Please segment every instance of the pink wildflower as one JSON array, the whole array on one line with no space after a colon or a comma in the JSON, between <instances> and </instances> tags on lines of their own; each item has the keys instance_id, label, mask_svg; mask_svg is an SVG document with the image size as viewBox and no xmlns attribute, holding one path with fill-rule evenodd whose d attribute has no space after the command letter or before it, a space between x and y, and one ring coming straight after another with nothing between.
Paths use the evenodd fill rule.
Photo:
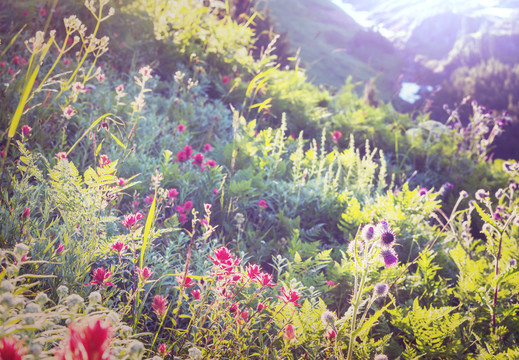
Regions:
<instances>
[{"instance_id":1,"label":"pink wildflower","mask_svg":"<svg viewBox=\"0 0 519 360\"><path fill-rule=\"evenodd\" d=\"M42 16L46 16L47 14L47 13L46 9L42 8L39 10L39 12Z\"/></svg>"},{"instance_id":2,"label":"pink wildflower","mask_svg":"<svg viewBox=\"0 0 519 360\"><path fill-rule=\"evenodd\" d=\"M183 162L187 161L188 157L185 152L185 151L182 150L178 152L175 159L173 160L176 161Z\"/></svg>"},{"instance_id":3,"label":"pink wildflower","mask_svg":"<svg viewBox=\"0 0 519 360\"><path fill-rule=\"evenodd\" d=\"M21 346L21 342L17 339L13 337L5 337L1 339L0 346L0 359L13 360L22 360L22 357L28 352Z\"/></svg>"},{"instance_id":4,"label":"pink wildflower","mask_svg":"<svg viewBox=\"0 0 519 360\"><path fill-rule=\"evenodd\" d=\"M27 206L23 211L21 215L21 217L25 219L29 218L30 214L30 210Z\"/></svg>"},{"instance_id":5,"label":"pink wildflower","mask_svg":"<svg viewBox=\"0 0 519 360\"><path fill-rule=\"evenodd\" d=\"M189 288L193 287L196 283L193 279L187 276L185 278L182 276L178 276L176 279L179 284L180 285L184 287Z\"/></svg>"},{"instance_id":6,"label":"pink wildflower","mask_svg":"<svg viewBox=\"0 0 519 360\"><path fill-rule=\"evenodd\" d=\"M70 334L67 340L64 341L63 348L57 352L55 357L61 360L70 359L106 360L110 359L110 345L113 335L113 331L109 323L98 319L83 323L71 323L69 326Z\"/></svg>"},{"instance_id":7,"label":"pink wildflower","mask_svg":"<svg viewBox=\"0 0 519 360\"><path fill-rule=\"evenodd\" d=\"M327 329L327 330L324 335L325 338L331 341L336 338L337 334L336 333L333 329Z\"/></svg>"},{"instance_id":8,"label":"pink wildflower","mask_svg":"<svg viewBox=\"0 0 519 360\"><path fill-rule=\"evenodd\" d=\"M230 83L230 78L227 76L225 76L221 78L222 83L226 84L227 85L231 84Z\"/></svg>"},{"instance_id":9,"label":"pink wildflower","mask_svg":"<svg viewBox=\"0 0 519 360\"><path fill-rule=\"evenodd\" d=\"M239 265L241 261L240 257L235 259L226 247L221 247L214 250L214 258L210 256L209 257L213 262L215 266L219 267L223 271L227 274L232 273L234 267Z\"/></svg>"},{"instance_id":10,"label":"pink wildflower","mask_svg":"<svg viewBox=\"0 0 519 360\"><path fill-rule=\"evenodd\" d=\"M335 282L331 280L327 281L326 280L326 285L332 287L336 284L333 283Z\"/></svg>"},{"instance_id":11,"label":"pink wildflower","mask_svg":"<svg viewBox=\"0 0 519 360\"><path fill-rule=\"evenodd\" d=\"M56 253L59 254L63 252L64 250L64 245L65 247L64 243L60 243L57 249L56 248Z\"/></svg>"},{"instance_id":12,"label":"pink wildflower","mask_svg":"<svg viewBox=\"0 0 519 360\"><path fill-rule=\"evenodd\" d=\"M155 295L154 298L152 305L153 312L157 315L159 319L162 319L165 315L167 311L166 305L168 304L167 297L166 298L161 295Z\"/></svg>"},{"instance_id":13,"label":"pink wildflower","mask_svg":"<svg viewBox=\"0 0 519 360\"><path fill-rule=\"evenodd\" d=\"M240 317L246 322L248 321L249 313L249 311L245 310L240 313Z\"/></svg>"},{"instance_id":14,"label":"pink wildflower","mask_svg":"<svg viewBox=\"0 0 519 360\"><path fill-rule=\"evenodd\" d=\"M184 211L189 212L193 207L193 202L189 200L187 201L183 204Z\"/></svg>"},{"instance_id":15,"label":"pink wildflower","mask_svg":"<svg viewBox=\"0 0 519 360\"><path fill-rule=\"evenodd\" d=\"M56 157L59 159L57 160L63 159L67 159L67 153L65 152L60 152L56 154Z\"/></svg>"},{"instance_id":16,"label":"pink wildflower","mask_svg":"<svg viewBox=\"0 0 519 360\"><path fill-rule=\"evenodd\" d=\"M96 79L101 83L105 81L106 77L104 73L100 72L97 76L96 74Z\"/></svg>"},{"instance_id":17,"label":"pink wildflower","mask_svg":"<svg viewBox=\"0 0 519 360\"><path fill-rule=\"evenodd\" d=\"M177 200L177 195L178 197L179 193L175 188L171 189L170 189L167 194L167 197L172 200Z\"/></svg>"},{"instance_id":18,"label":"pink wildflower","mask_svg":"<svg viewBox=\"0 0 519 360\"><path fill-rule=\"evenodd\" d=\"M250 280L254 280L259 281L261 272L261 268L257 265L253 264L254 265L249 265L247 268L247 276L248 276Z\"/></svg>"},{"instance_id":19,"label":"pink wildflower","mask_svg":"<svg viewBox=\"0 0 519 360\"><path fill-rule=\"evenodd\" d=\"M232 303L229 309L229 311L230 313L234 313L238 311L238 304L239 303L235 302L233 303Z\"/></svg>"},{"instance_id":20,"label":"pink wildflower","mask_svg":"<svg viewBox=\"0 0 519 360\"><path fill-rule=\"evenodd\" d=\"M15 64L19 64L20 60L20 57L18 56L14 56L12 60L13 63Z\"/></svg>"},{"instance_id":21,"label":"pink wildflower","mask_svg":"<svg viewBox=\"0 0 519 360\"><path fill-rule=\"evenodd\" d=\"M148 267L141 268L137 267L136 269L140 281L145 281L151 277L153 273Z\"/></svg>"},{"instance_id":22,"label":"pink wildflower","mask_svg":"<svg viewBox=\"0 0 519 360\"><path fill-rule=\"evenodd\" d=\"M212 146L208 143L203 146L203 150L204 152L206 151L210 151L212 150Z\"/></svg>"},{"instance_id":23,"label":"pink wildflower","mask_svg":"<svg viewBox=\"0 0 519 360\"><path fill-rule=\"evenodd\" d=\"M295 327L291 324L287 325L287 326L283 335L284 339L288 342L290 342L296 338L296 334Z\"/></svg>"},{"instance_id":24,"label":"pink wildflower","mask_svg":"<svg viewBox=\"0 0 519 360\"><path fill-rule=\"evenodd\" d=\"M200 153L197 153L193 158L192 164L196 164L195 165L200 167L203 171L204 167L203 166L204 155Z\"/></svg>"},{"instance_id":25,"label":"pink wildflower","mask_svg":"<svg viewBox=\"0 0 519 360\"><path fill-rule=\"evenodd\" d=\"M177 131L180 133L184 132L186 129L185 125L183 124L179 124L177 128Z\"/></svg>"},{"instance_id":26,"label":"pink wildflower","mask_svg":"<svg viewBox=\"0 0 519 360\"><path fill-rule=\"evenodd\" d=\"M64 65L66 66L70 64L70 60L67 58L66 57L63 61Z\"/></svg>"},{"instance_id":27,"label":"pink wildflower","mask_svg":"<svg viewBox=\"0 0 519 360\"><path fill-rule=\"evenodd\" d=\"M265 208L269 208L268 207L266 200L262 200L264 199L260 200L258 203L258 206L267 209Z\"/></svg>"},{"instance_id":28,"label":"pink wildflower","mask_svg":"<svg viewBox=\"0 0 519 360\"><path fill-rule=\"evenodd\" d=\"M5 62L1 61L3 62L0 62L0 66L1 68L5 68Z\"/></svg>"},{"instance_id":29,"label":"pink wildflower","mask_svg":"<svg viewBox=\"0 0 519 360\"><path fill-rule=\"evenodd\" d=\"M29 135L32 129L32 128L26 125L23 125L21 129L22 133L23 136L25 137Z\"/></svg>"},{"instance_id":30,"label":"pink wildflower","mask_svg":"<svg viewBox=\"0 0 519 360\"><path fill-rule=\"evenodd\" d=\"M190 145L186 145L183 150L184 150L185 153L188 158L191 157L191 156L193 152L192 147Z\"/></svg>"},{"instance_id":31,"label":"pink wildflower","mask_svg":"<svg viewBox=\"0 0 519 360\"><path fill-rule=\"evenodd\" d=\"M120 186L121 187L126 185L127 183L127 181L125 179L121 178L119 178L118 181L118 186Z\"/></svg>"},{"instance_id":32,"label":"pink wildflower","mask_svg":"<svg viewBox=\"0 0 519 360\"><path fill-rule=\"evenodd\" d=\"M210 168L214 168L216 166L216 162L213 160L208 160L206 163L206 165L210 167Z\"/></svg>"},{"instance_id":33,"label":"pink wildflower","mask_svg":"<svg viewBox=\"0 0 519 360\"><path fill-rule=\"evenodd\" d=\"M105 154L101 155L100 154L99 161L99 167L102 168L103 168L111 163L111 161L107 155Z\"/></svg>"},{"instance_id":34,"label":"pink wildflower","mask_svg":"<svg viewBox=\"0 0 519 360\"><path fill-rule=\"evenodd\" d=\"M192 299L199 300L201 295L201 294L200 290L196 289L191 292L192 297L194 298Z\"/></svg>"},{"instance_id":35,"label":"pink wildflower","mask_svg":"<svg viewBox=\"0 0 519 360\"><path fill-rule=\"evenodd\" d=\"M296 306L300 306L301 304L296 301L300 298L300 295L298 291L294 289L287 289L284 287L281 288L283 295L278 297L286 303L291 303Z\"/></svg>"},{"instance_id":36,"label":"pink wildflower","mask_svg":"<svg viewBox=\"0 0 519 360\"><path fill-rule=\"evenodd\" d=\"M333 132L332 139L336 144L341 137L342 137L342 133L339 131L337 130Z\"/></svg>"},{"instance_id":37,"label":"pink wildflower","mask_svg":"<svg viewBox=\"0 0 519 360\"><path fill-rule=\"evenodd\" d=\"M71 119L75 114L76 116L76 111L69 105L64 108L63 109L63 116L67 119Z\"/></svg>"},{"instance_id":38,"label":"pink wildflower","mask_svg":"<svg viewBox=\"0 0 519 360\"><path fill-rule=\"evenodd\" d=\"M153 196L149 195L151 196L146 196L144 200L145 203L149 205L151 205L153 203L154 197L155 196Z\"/></svg>"},{"instance_id":39,"label":"pink wildflower","mask_svg":"<svg viewBox=\"0 0 519 360\"><path fill-rule=\"evenodd\" d=\"M159 346L158 350L159 354L164 358L170 354L172 352L168 351L167 352L167 347L165 343L163 343Z\"/></svg>"},{"instance_id":40,"label":"pink wildflower","mask_svg":"<svg viewBox=\"0 0 519 360\"><path fill-rule=\"evenodd\" d=\"M178 216L178 220L180 223L184 223L187 222L187 218L186 214L183 213Z\"/></svg>"},{"instance_id":41,"label":"pink wildflower","mask_svg":"<svg viewBox=\"0 0 519 360\"><path fill-rule=\"evenodd\" d=\"M272 280L272 275L263 272L259 274L259 281L262 286L273 287L277 285L278 284L273 283Z\"/></svg>"},{"instance_id":42,"label":"pink wildflower","mask_svg":"<svg viewBox=\"0 0 519 360\"><path fill-rule=\"evenodd\" d=\"M114 286L116 285L111 282L107 281L110 277L112 273L104 269L104 267L101 267L94 270L92 275L93 279L90 283L86 284L87 285L97 285L101 286L106 285L110 286Z\"/></svg>"},{"instance_id":43,"label":"pink wildflower","mask_svg":"<svg viewBox=\"0 0 519 360\"><path fill-rule=\"evenodd\" d=\"M266 309L266 305L265 305L260 302L260 303L257 304L257 310L261 312L262 311L265 309Z\"/></svg>"},{"instance_id":44,"label":"pink wildflower","mask_svg":"<svg viewBox=\"0 0 519 360\"><path fill-rule=\"evenodd\" d=\"M122 242L117 241L117 242L112 243L110 247L111 249L112 250L118 253L118 254L120 258L123 252L123 251L129 248L130 247Z\"/></svg>"}]
</instances>

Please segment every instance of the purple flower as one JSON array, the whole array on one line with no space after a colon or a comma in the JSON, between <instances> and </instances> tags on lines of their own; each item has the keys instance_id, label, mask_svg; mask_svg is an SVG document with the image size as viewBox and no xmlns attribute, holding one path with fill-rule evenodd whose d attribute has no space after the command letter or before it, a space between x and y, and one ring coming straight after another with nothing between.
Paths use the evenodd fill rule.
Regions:
<instances>
[{"instance_id":1,"label":"purple flower","mask_svg":"<svg viewBox=\"0 0 519 360\"><path fill-rule=\"evenodd\" d=\"M387 249L385 249L381 251L381 255L386 267L389 268L396 266L398 262L398 259L395 251L391 248Z\"/></svg>"},{"instance_id":2,"label":"purple flower","mask_svg":"<svg viewBox=\"0 0 519 360\"><path fill-rule=\"evenodd\" d=\"M427 194L428 190L427 188L423 187L421 187L418 192L420 196L423 196Z\"/></svg>"},{"instance_id":3,"label":"purple flower","mask_svg":"<svg viewBox=\"0 0 519 360\"><path fill-rule=\"evenodd\" d=\"M377 283L374 287L374 295L377 297L385 297L388 293L389 289L389 285L385 283Z\"/></svg>"},{"instance_id":4,"label":"purple flower","mask_svg":"<svg viewBox=\"0 0 519 360\"><path fill-rule=\"evenodd\" d=\"M366 241L368 241L372 240L375 234L375 227L371 224L367 224L369 225L365 225L361 231L361 234L362 238Z\"/></svg>"}]
</instances>

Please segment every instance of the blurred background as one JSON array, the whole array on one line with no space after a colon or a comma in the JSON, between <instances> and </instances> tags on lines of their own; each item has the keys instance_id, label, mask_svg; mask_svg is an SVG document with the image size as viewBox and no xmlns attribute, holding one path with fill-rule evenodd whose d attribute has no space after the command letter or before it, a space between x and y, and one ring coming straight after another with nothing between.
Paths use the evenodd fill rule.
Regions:
<instances>
[{"instance_id":1,"label":"blurred background","mask_svg":"<svg viewBox=\"0 0 519 360\"><path fill-rule=\"evenodd\" d=\"M519 135L517 120L519 104L519 1L515 0L331 0L267 0L257 5L264 6L272 17L275 31L286 35L292 49L297 50L309 78L312 82L338 88L344 84L348 76L371 87L375 99L391 103L400 113L429 112L432 120L445 121L449 115L444 109L445 105L453 108L461 104L459 111L466 120L472 111L469 100L462 103L465 96L494 111L510 114L515 122L497 142L494 156L519 158L519 146L512 141Z\"/></svg>"}]
</instances>

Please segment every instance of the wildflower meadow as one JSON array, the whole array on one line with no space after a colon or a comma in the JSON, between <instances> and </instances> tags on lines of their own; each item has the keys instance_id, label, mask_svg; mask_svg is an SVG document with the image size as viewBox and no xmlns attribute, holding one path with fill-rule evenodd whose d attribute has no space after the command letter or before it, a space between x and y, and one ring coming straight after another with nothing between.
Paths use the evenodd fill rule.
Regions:
<instances>
[{"instance_id":1,"label":"wildflower meadow","mask_svg":"<svg viewBox=\"0 0 519 360\"><path fill-rule=\"evenodd\" d=\"M396 112L390 103L370 104L363 100L353 79L334 90L310 83L297 57L281 53L280 35L260 36L268 18L253 6L239 7L246 1L148 0L26 0L1 2L0 85L0 359L104 360L109 359L363 359L519 359L519 229L518 198L519 164L514 160L492 159L493 142L513 120L509 115L483 108L474 98L462 100L474 111L468 122L461 119L458 109L447 109L448 122Z\"/></svg>"}]
</instances>

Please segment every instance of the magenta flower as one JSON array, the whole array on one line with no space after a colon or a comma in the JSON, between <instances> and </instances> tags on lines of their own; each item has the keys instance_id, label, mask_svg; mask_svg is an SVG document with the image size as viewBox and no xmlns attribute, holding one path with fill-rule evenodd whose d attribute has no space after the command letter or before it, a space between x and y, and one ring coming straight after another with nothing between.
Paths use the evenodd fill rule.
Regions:
<instances>
[{"instance_id":1,"label":"magenta flower","mask_svg":"<svg viewBox=\"0 0 519 360\"><path fill-rule=\"evenodd\" d=\"M175 157L174 161L183 162L187 161L188 157L185 152L186 151L180 150L176 155L176 159Z\"/></svg>"},{"instance_id":2,"label":"magenta flower","mask_svg":"<svg viewBox=\"0 0 519 360\"><path fill-rule=\"evenodd\" d=\"M129 215L125 215L123 221L122 219L121 224L127 228L131 228L132 227L136 224L138 220L136 215L134 214L127 214ZM142 215L141 216L142 218Z\"/></svg>"},{"instance_id":3,"label":"magenta flower","mask_svg":"<svg viewBox=\"0 0 519 360\"><path fill-rule=\"evenodd\" d=\"M428 191L428 189L424 187L421 187L418 191L419 195L422 196L426 195Z\"/></svg>"},{"instance_id":4,"label":"magenta flower","mask_svg":"<svg viewBox=\"0 0 519 360\"><path fill-rule=\"evenodd\" d=\"M230 78L227 76L225 76L221 78L222 83L226 84L227 85L231 84L230 83Z\"/></svg>"},{"instance_id":5,"label":"magenta flower","mask_svg":"<svg viewBox=\"0 0 519 360\"><path fill-rule=\"evenodd\" d=\"M145 281L151 277L153 273L148 267L141 268L137 267L136 269L140 281Z\"/></svg>"},{"instance_id":6,"label":"magenta flower","mask_svg":"<svg viewBox=\"0 0 519 360\"><path fill-rule=\"evenodd\" d=\"M120 258L123 252L123 251L129 248L130 247L122 242L117 241L117 242L112 243L110 247L113 251L117 252Z\"/></svg>"},{"instance_id":7,"label":"magenta flower","mask_svg":"<svg viewBox=\"0 0 519 360\"><path fill-rule=\"evenodd\" d=\"M165 343L163 343L159 346L158 350L159 354L164 358L172 352L168 351L167 352L167 347Z\"/></svg>"},{"instance_id":8,"label":"magenta flower","mask_svg":"<svg viewBox=\"0 0 519 360\"><path fill-rule=\"evenodd\" d=\"M200 290L196 290L198 289L191 291L191 294L193 298L193 299L198 300L200 299L201 294Z\"/></svg>"},{"instance_id":9,"label":"magenta flower","mask_svg":"<svg viewBox=\"0 0 519 360\"><path fill-rule=\"evenodd\" d=\"M269 208L268 207L266 200L262 200L264 199L260 200L258 203L258 206L267 209L265 208Z\"/></svg>"},{"instance_id":10,"label":"magenta flower","mask_svg":"<svg viewBox=\"0 0 519 360\"><path fill-rule=\"evenodd\" d=\"M203 164L204 159L204 155L200 153L197 153L193 158L192 164L196 164L195 165L200 167L202 170L204 169Z\"/></svg>"},{"instance_id":11,"label":"magenta flower","mask_svg":"<svg viewBox=\"0 0 519 360\"><path fill-rule=\"evenodd\" d=\"M107 281L110 277L112 273L107 270L106 271L103 266L94 270L92 275L93 279L91 282L86 284L87 285L97 285L101 286L106 285L110 286L114 286L116 285L111 282Z\"/></svg>"},{"instance_id":12,"label":"magenta flower","mask_svg":"<svg viewBox=\"0 0 519 360\"><path fill-rule=\"evenodd\" d=\"M295 327L291 324L287 325L287 326L283 335L284 339L288 342L290 342L296 338L296 334Z\"/></svg>"},{"instance_id":13,"label":"magenta flower","mask_svg":"<svg viewBox=\"0 0 519 360\"><path fill-rule=\"evenodd\" d=\"M264 311L262 310L266 309L266 305L262 304L263 303L258 303L257 306L257 310L260 311Z\"/></svg>"},{"instance_id":14,"label":"magenta flower","mask_svg":"<svg viewBox=\"0 0 519 360\"><path fill-rule=\"evenodd\" d=\"M23 211L21 215L21 217L25 219L29 218L30 214L30 210L27 206Z\"/></svg>"},{"instance_id":15,"label":"magenta flower","mask_svg":"<svg viewBox=\"0 0 519 360\"><path fill-rule=\"evenodd\" d=\"M56 248L56 253L59 254L63 252L64 250L64 245L65 247L64 243L60 243L57 249Z\"/></svg>"},{"instance_id":16,"label":"magenta flower","mask_svg":"<svg viewBox=\"0 0 519 360\"><path fill-rule=\"evenodd\" d=\"M177 131L180 133L184 132L186 129L185 125L183 124L179 124L177 128Z\"/></svg>"},{"instance_id":17,"label":"magenta flower","mask_svg":"<svg viewBox=\"0 0 519 360\"><path fill-rule=\"evenodd\" d=\"M197 284L196 283L193 279L188 276L187 276L184 278L183 276L180 276L176 277L176 279L179 284L180 285L184 287L189 288L190 288Z\"/></svg>"},{"instance_id":18,"label":"magenta flower","mask_svg":"<svg viewBox=\"0 0 519 360\"><path fill-rule=\"evenodd\" d=\"M210 151L212 150L212 146L208 143L203 146L203 150L204 152L206 151Z\"/></svg>"},{"instance_id":19,"label":"magenta flower","mask_svg":"<svg viewBox=\"0 0 519 360\"><path fill-rule=\"evenodd\" d=\"M273 283L272 280L272 275L263 272L259 274L258 279L259 283L263 286L269 287L273 287L277 285L278 284Z\"/></svg>"},{"instance_id":20,"label":"magenta flower","mask_svg":"<svg viewBox=\"0 0 519 360\"><path fill-rule=\"evenodd\" d=\"M99 167L102 168L103 168L111 163L111 161L107 155L105 154L101 155L100 154L99 161Z\"/></svg>"},{"instance_id":21,"label":"magenta flower","mask_svg":"<svg viewBox=\"0 0 519 360\"><path fill-rule=\"evenodd\" d=\"M326 280L326 285L332 287L335 285L334 282L335 281L329 280L327 282Z\"/></svg>"},{"instance_id":22,"label":"magenta flower","mask_svg":"<svg viewBox=\"0 0 519 360\"><path fill-rule=\"evenodd\" d=\"M193 152L192 147L190 145L186 145L183 150L184 150L185 153L188 158L191 157L191 156Z\"/></svg>"},{"instance_id":23,"label":"magenta flower","mask_svg":"<svg viewBox=\"0 0 519 360\"><path fill-rule=\"evenodd\" d=\"M239 258L234 258L233 256L226 247L221 247L214 250L215 257L208 256L219 269L225 273L228 274L232 273L234 267L239 265L242 260Z\"/></svg>"},{"instance_id":24,"label":"magenta flower","mask_svg":"<svg viewBox=\"0 0 519 360\"><path fill-rule=\"evenodd\" d=\"M290 303L296 306L300 306L301 304L296 301L300 298L300 295L298 291L294 289L287 289L283 286L281 290L283 294L283 296L278 297L286 303Z\"/></svg>"},{"instance_id":25,"label":"magenta flower","mask_svg":"<svg viewBox=\"0 0 519 360\"><path fill-rule=\"evenodd\" d=\"M386 267L389 268L396 266L398 262L397 254L396 253L392 248L388 248L381 251L381 255Z\"/></svg>"},{"instance_id":26,"label":"magenta flower","mask_svg":"<svg viewBox=\"0 0 519 360\"><path fill-rule=\"evenodd\" d=\"M65 152L60 152L56 154L56 156L58 160L63 159L67 159L67 153Z\"/></svg>"},{"instance_id":27,"label":"magenta flower","mask_svg":"<svg viewBox=\"0 0 519 360\"><path fill-rule=\"evenodd\" d=\"M144 201L146 204L151 205L153 202L154 197L150 195L151 196L146 196L144 200Z\"/></svg>"},{"instance_id":28,"label":"magenta flower","mask_svg":"<svg viewBox=\"0 0 519 360\"><path fill-rule=\"evenodd\" d=\"M81 323L71 323L68 327L70 331L70 335L63 343L62 348L54 356L60 360L71 359L108 360L110 357L110 345L114 332L109 323L99 319L93 320Z\"/></svg>"},{"instance_id":29,"label":"magenta flower","mask_svg":"<svg viewBox=\"0 0 519 360\"><path fill-rule=\"evenodd\" d=\"M193 202L189 200L187 201L183 204L184 211L189 212L193 207Z\"/></svg>"},{"instance_id":30,"label":"magenta flower","mask_svg":"<svg viewBox=\"0 0 519 360\"><path fill-rule=\"evenodd\" d=\"M325 338L331 341L335 339L337 335L335 331L332 329L327 329L327 330L324 335Z\"/></svg>"},{"instance_id":31,"label":"magenta flower","mask_svg":"<svg viewBox=\"0 0 519 360\"><path fill-rule=\"evenodd\" d=\"M333 132L332 136L332 140L336 143L339 141L342 136L342 133L339 131L337 130Z\"/></svg>"},{"instance_id":32,"label":"magenta flower","mask_svg":"<svg viewBox=\"0 0 519 360\"><path fill-rule=\"evenodd\" d=\"M42 16L46 16L47 14L47 13L46 9L42 8L39 10L39 11Z\"/></svg>"},{"instance_id":33,"label":"magenta flower","mask_svg":"<svg viewBox=\"0 0 519 360\"><path fill-rule=\"evenodd\" d=\"M167 194L167 197L172 200L177 200L177 195L178 197L179 193L175 188L171 189L170 189Z\"/></svg>"},{"instance_id":34,"label":"magenta flower","mask_svg":"<svg viewBox=\"0 0 519 360\"><path fill-rule=\"evenodd\" d=\"M30 133L32 129L32 128L26 125L24 125L21 127L22 135L25 137L27 137Z\"/></svg>"},{"instance_id":35,"label":"magenta flower","mask_svg":"<svg viewBox=\"0 0 519 360\"><path fill-rule=\"evenodd\" d=\"M13 337L5 337L1 339L0 346L0 359L18 360L22 360L23 357L27 352L22 346L20 341Z\"/></svg>"},{"instance_id":36,"label":"magenta flower","mask_svg":"<svg viewBox=\"0 0 519 360\"><path fill-rule=\"evenodd\" d=\"M206 162L207 163L205 164L211 168L215 168L216 164L217 163L213 160L209 160Z\"/></svg>"},{"instance_id":37,"label":"magenta flower","mask_svg":"<svg viewBox=\"0 0 519 360\"><path fill-rule=\"evenodd\" d=\"M168 305L167 296L166 298L161 295L155 295L153 300L152 305L153 312L157 315L159 319L162 319L165 315L167 311L167 303Z\"/></svg>"},{"instance_id":38,"label":"magenta flower","mask_svg":"<svg viewBox=\"0 0 519 360\"><path fill-rule=\"evenodd\" d=\"M259 281L261 272L261 268L257 265L253 264L254 265L249 265L247 268L247 275L251 281L252 280Z\"/></svg>"}]
</instances>

